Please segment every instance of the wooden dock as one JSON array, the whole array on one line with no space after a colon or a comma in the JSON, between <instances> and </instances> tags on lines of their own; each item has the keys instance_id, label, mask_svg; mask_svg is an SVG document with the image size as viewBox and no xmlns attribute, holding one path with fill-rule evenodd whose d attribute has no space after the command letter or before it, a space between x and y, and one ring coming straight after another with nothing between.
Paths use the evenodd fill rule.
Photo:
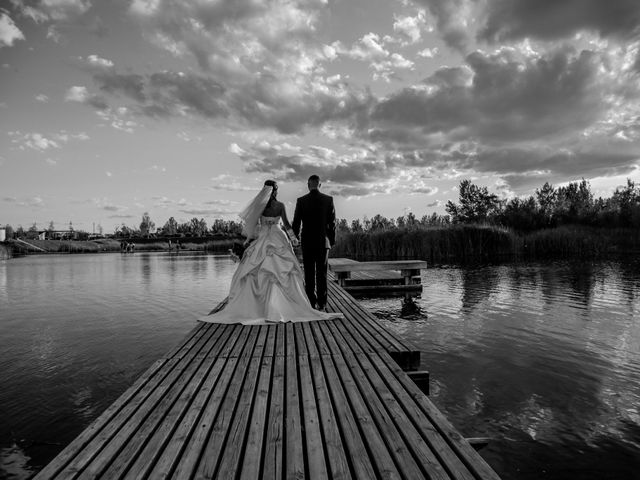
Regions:
<instances>
[{"instance_id":1,"label":"wooden dock","mask_svg":"<svg viewBox=\"0 0 640 480\"><path fill-rule=\"evenodd\" d=\"M340 286L350 293L356 294L381 293L418 293L422 291L420 271L427 268L427 262L418 260L390 261L361 262L346 258L330 258L329 263L329 270Z\"/></svg>"},{"instance_id":2,"label":"wooden dock","mask_svg":"<svg viewBox=\"0 0 640 480\"><path fill-rule=\"evenodd\" d=\"M329 293L329 309L344 312L346 319L263 326L224 325L199 323L181 344L149 368L129 389L37 475L36 479L114 478L325 479L498 479L497 475L393 359L415 367L419 352L387 331L343 289L331 281Z\"/></svg>"}]
</instances>

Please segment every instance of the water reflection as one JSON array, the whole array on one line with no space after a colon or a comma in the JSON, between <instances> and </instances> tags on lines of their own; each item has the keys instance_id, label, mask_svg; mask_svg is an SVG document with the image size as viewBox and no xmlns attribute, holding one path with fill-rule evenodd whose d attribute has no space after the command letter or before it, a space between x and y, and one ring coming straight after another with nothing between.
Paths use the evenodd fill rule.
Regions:
<instances>
[{"instance_id":1,"label":"water reflection","mask_svg":"<svg viewBox=\"0 0 640 480\"><path fill-rule=\"evenodd\" d=\"M469 313L476 307L483 304L491 294L495 292L498 287L500 280L499 269L490 269L482 268L470 268L461 270L461 296L462 310Z\"/></svg>"},{"instance_id":2,"label":"water reflection","mask_svg":"<svg viewBox=\"0 0 640 480\"><path fill-rule=\"evenodd\" d=\"M374 311L394 330L412 340L423 352L421 369L430 370L432 398L462 432L470 436L486 436L496 439L482 453L505 479L569 478L588 479L612 478L625 479L637 478L640 455L640 323L637 313L640 306L640 260L624 268L617 262L574 263L568 262L474 266L469 268L431 268L424 273L422 295L416 300L424 316L420 319L406 315L396 299L367 299L362 302Z\"/></svg>"},{"instance_id":3,"label":"water reflection","mask_svg":"<svg viewBox=\"0 0 640 480\"><path fill-rule=\"evenodd\" d=\"M423 352L421 369L430 370L432 399L466 436L490 436L493 440L481 453L505 480L549 478L562 479L638 478L640 459L640 259L619 262L555 262L432 268L423 272L423 293L409 303L401 297L361 299L362 303L383 319L388 327L414 342ZM235 265L227 256L138 252L134 255L82 255L29 257L0 263L0 293L9 308L0 308L0 335L4 343L0 355L0 406L0 466L17 471L16 478L25 478L46 463L116 399L150 365L174 345L195 325L195 318L206 313L226 296Z\"/></svg>"}]
</instances>

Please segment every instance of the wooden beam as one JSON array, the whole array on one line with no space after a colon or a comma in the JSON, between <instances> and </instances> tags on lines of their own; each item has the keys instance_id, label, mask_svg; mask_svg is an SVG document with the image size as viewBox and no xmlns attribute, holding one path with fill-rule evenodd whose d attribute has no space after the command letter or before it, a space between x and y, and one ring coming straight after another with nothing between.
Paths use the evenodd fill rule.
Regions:
<instances>
[{"instance_id":1,"label":"wooden beam","mask_svg":"<svg viewBox=\"0 0 640 480\"><path fill-rule=\"evenodd\" d=\"M420 260L385 261L367 262L356 262L352 263L332 262L330 258L329 266L333 272L347 272L360 271L383 270L418 270L427 268L427 262Z\"/></svg>"}]
</instances>

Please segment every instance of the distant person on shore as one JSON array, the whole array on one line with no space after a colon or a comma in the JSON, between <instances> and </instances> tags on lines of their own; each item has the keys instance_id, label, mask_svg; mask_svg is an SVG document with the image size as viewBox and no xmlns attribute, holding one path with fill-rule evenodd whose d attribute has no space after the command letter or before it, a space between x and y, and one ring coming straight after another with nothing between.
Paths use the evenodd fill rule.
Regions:
<instances>
[{"instance_id":1,"label":"distant person on shore","mask_svg":"<svg viewBox=\"0 0 640 480\"><path fill-rule=\"evenodd\" d=\"M307 185L310 192L297 200L292 227L295 235L299 234L302 227L301 237L302 251L305 279L305 289L311 305L326 312L327 294L327 270L329 249L335 244L335 209L332 197L324 194L319 191L321 185L319 175L310 175Z\"/></svg>"},{"instance_id":2,"label":"distant person on shore","mask_svg":"<svg viewBox=\"0 0 640 480\"><path fill-rule=\"evenodd\" d=\"M278 186L274 180L267 180L260 191L240 214L244 222L243 234L247 237L246 246L232 279L227 305L221 310L201 318L201 321L216 323L236 323L255 325L291 322L304 322L342 317L342 314L321 312L313 308L305 292L302 270L294 252L293 247L298 245L298 241L288 221L284 205L277 200Z\"/></svg>"}]
</instances>

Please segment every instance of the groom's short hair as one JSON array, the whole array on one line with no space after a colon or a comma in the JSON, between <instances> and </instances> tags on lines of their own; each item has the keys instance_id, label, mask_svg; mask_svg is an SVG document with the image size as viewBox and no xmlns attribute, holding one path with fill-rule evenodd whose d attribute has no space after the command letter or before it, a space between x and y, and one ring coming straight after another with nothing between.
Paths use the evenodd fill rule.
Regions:
<instances>
[{"instance_id":1,"label":"groom's short hair","mask_svg":"<svg viewBox=\"0 0 640 480\"><path fill-rule=\"evenodd\" d=\"M315 175L311 175L308 180L308 184L315 187L319 186L320 182L320 178L318 175L314 174Z\"/></svg>"}]
</instances>

